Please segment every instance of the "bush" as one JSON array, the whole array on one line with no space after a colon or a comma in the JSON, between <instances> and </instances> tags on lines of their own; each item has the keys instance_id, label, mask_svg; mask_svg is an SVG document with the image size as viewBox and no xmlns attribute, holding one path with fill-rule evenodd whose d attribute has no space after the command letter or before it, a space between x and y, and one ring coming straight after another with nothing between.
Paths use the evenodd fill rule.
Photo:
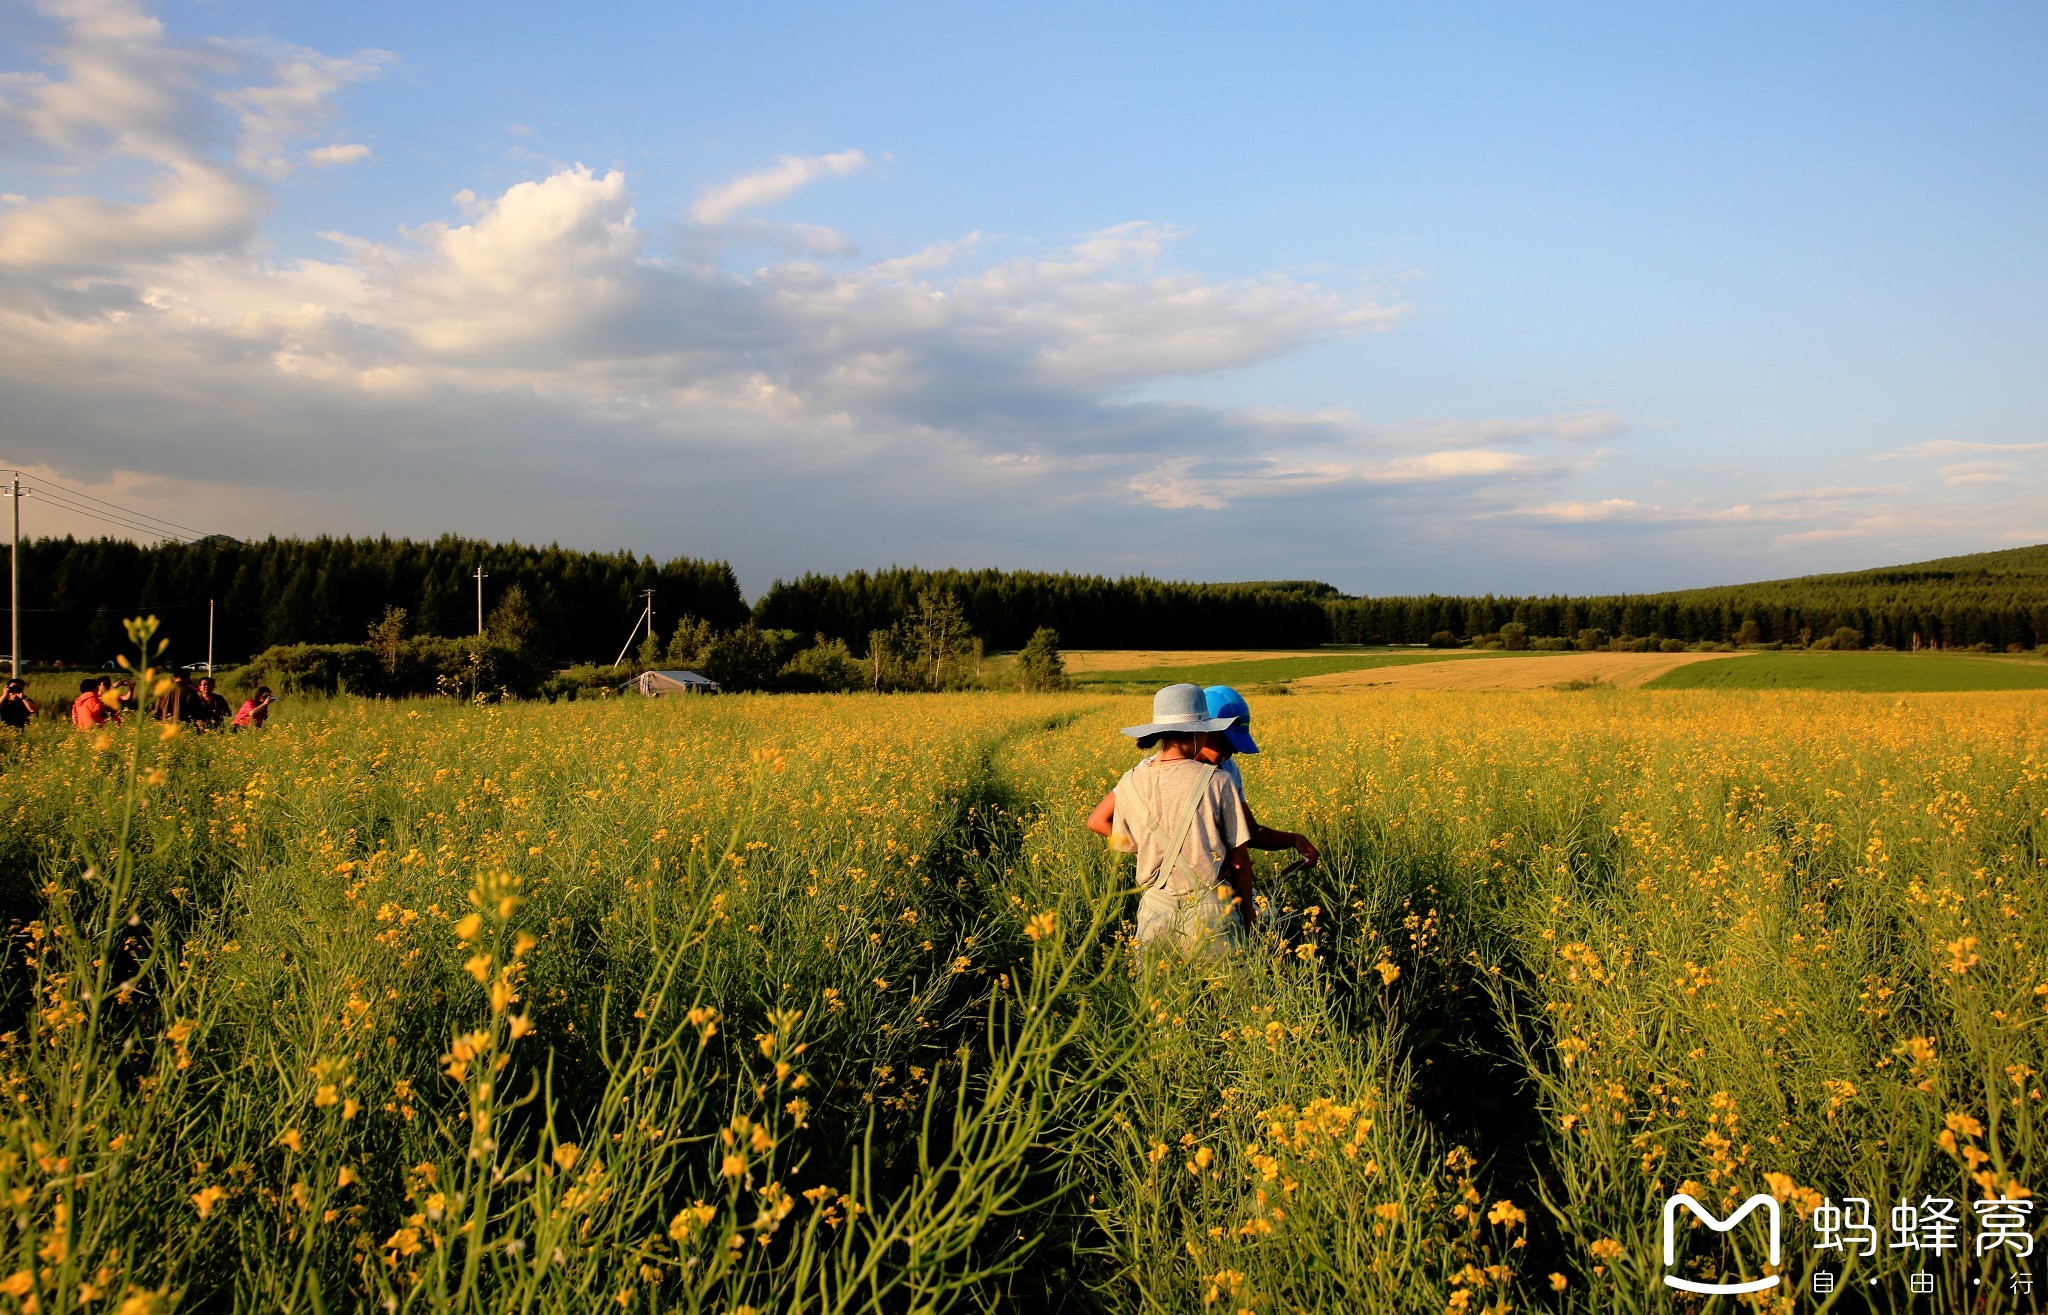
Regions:
<instances>
[{"instance_id":1,"label":"bush","mask_svg":"<svg viewBox=\"0 0 2048 1315\"><path fill-rule=\"evenodd\" d=\"M547 676L541 684L541 694L550 701L574 701L583 697L610 697L623 684L638 674L638 669L630 664L607 665L581 664Z\"/></svg>"},{"instance_id":2,"label":"bush","mask_svg":"<svg viewBox=\"0 0 2048 1315\"><path fill-rule=\"evenodd\" d=\"M1660 641L1658 645L1659 651L1667 653L1680 653L1688 650L1688 645L1682 640L1667 638Z\"/></svg>"},{"instance_id":3,"label":"bush","mask_svg":"<svg viewBox=\"0 0 2048 1315\"><path fill-rule=\"evenodd\" d=\"M1060 650L1058 632L1048 627L1039 627L1018 655L1017 666L1021 688L1026 691L1050 691L1065 688L1068 683Z\"/></svg>"},{"instance_id":4,"label":"bush","mask_svg":"<svg viewBox=\"0 0 2048 1315\"><path fill-rule=\"evenodd\" d=\"M1863 637L1860 631L1849 627L1838 627L1832 635L1834 649L1845 651L1851 651L1861 648Z\"/></svg>"},{"instance_id":5,"label":"bush","mask_svg":"<svg viewBox=\"0 0 2048 1315\"><path fill-rule=\"evenodd\" d=\"M521 698L541 695L545 674L523 653L483 640L426 636L394 641L383 654L366 644L273 646L257 656L242 670L241 679L249 685L266 684L280 692L372 695L394 697L446 694L467 697L501 691Z\"/></svg>"},{"instance_id":6,"label":"bush","mask_svg":"<svg viewBox=\"0 0 2048 1315\"><path fill-rule=\"evenodd\" d=\"M1530 647L1532 651L1553 652L1569 651L1573 646L1571 641L1562 637L1546 636L1530 640Z\"/></svg>"},{"instance_id":7,"label":"bush","mask_svg":"<svg viewBox=\"0 0 2048 1315\"><path fill-rule=\"evenodd\" d=\"M840 692L860 688L867 683L865 669L844 641L818 634L812 646L797 653L780 670L778 684L781 689L791 692Z\"/></svg>"},{"instance_id":8,"label":"bush","mask_svg":"<svg viewBox=\"0 0 2048 1315\"><path fill-rule=\"evenodd\" d=\"M1596 628L1589 628L1579 631L1574 640L1575 645L1580 651L1589 652L1601 651L1607 647L1608 637L1603 630Z\"/></svg>"},{"instance_id":9,"label":"bush","mask_svg":"<svg viewBox=\"0 0 2048 1315\"><path fill-rule=\"evenodd\" d=\"M1427 641L1427 646L1433 649L1447 649L1461 647L1461 641L1456 634L1448 630L1440 630L1433 633Z\"/></svg>"},{"instance_id":10,"label":"bush","mask_svg":"<svg viewBox=\"0 0 2048 1315\"><path fill-rule=\"evenodd\" d=\"M1522 651L1528 649L1530 645L1528 626L1519 622L1509 622L1502 626L1499 633L1501 647L1509 651Z\"/></svg>"}]
</instances>

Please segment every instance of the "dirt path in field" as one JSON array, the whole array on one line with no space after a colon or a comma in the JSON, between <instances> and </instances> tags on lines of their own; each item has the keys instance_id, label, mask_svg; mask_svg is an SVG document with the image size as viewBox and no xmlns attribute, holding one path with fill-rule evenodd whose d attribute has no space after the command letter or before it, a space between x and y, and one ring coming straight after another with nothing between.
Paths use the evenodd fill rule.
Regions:
<instances>
[{"instance_id":1,"label":"dirt path in field","mask_svg":"<svg viewBox=\"0 0 2048 1315\"><path fill-rule=\"evenodd\" d=\"M1571 681L1599 681L1620 688L1635 688L1679 666L1694 662L1741 657L1731 653L1568 653L1494 658L1484 661L1431 663L1309 676L1288 682L1296 690L1352 690L1370 688L1413 690L1522 690L1547 688Z\"/></svg>"},{"instance_id":2,"label":"dirt path in field","mask_svg":"<svg viewBox=\"0 0 2048 1315\"><path fill-rule=\"evenodd\" d=\"M1086 650L1063 652L1066 670L1071 674L1201 665L1286 658L1343 656L1324 650Z\"/></svg>"}]
</instances>

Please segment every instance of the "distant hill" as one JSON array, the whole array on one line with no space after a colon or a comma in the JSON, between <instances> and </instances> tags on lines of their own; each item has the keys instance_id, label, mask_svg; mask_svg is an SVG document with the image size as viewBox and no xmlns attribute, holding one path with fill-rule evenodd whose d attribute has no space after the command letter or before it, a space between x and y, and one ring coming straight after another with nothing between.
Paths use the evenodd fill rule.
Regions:
<instances>
[{"instance_id":1,"label":"distant hill","mask_svg":"<svg viewBox=\"0 0 2048 1315\"><path fill-rule=\"evenodd\" d=\"M1521 621L1533 636L1573 637L1589 628L1611 635L1696 641L1736 641L1748 622L1761 642L1799 643L1847 628L1859 631L1864 643L1896 647L1989 645L1999 649L2048 643L2048 544L1862 570L1640 595L1346 598L1329 602L1333 639L1343 642L1422 642L1445 630L1463 639L1495 632L1508 621Z\"/></svg>"}]
</instances>

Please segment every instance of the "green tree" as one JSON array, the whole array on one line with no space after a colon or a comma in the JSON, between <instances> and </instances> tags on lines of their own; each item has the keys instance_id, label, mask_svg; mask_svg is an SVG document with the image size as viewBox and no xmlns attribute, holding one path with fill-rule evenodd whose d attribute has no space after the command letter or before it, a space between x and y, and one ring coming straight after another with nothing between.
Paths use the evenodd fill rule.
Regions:
<instances>
[{"instance_id":1,"label":"green tree","mask_svg":"<svg viewBox=\"0 0 2048 1315\"><path fill-rule=\"evenodd\" d=\"M1017 663L1021 689L1028 691L1047 691L1063 689L1068 683L1059 644L1058 632L1049 627L1039 627L1019 653Z\"/></svg>"},{"instance_id":2,"label":"green tree","mask_svg":"<svg viewBox=\"0 0 2048 1315\"><path fill-rule=\"evenodd\" d=\"M707 621L686 615L679 620L666 646L664 657L669 667L676 669L690 669L702 664L714 637L711 624Z\"/></svg>"},{"instance_id":3,"label":"green tree","mask_svg":"<svg viewBox=\"0 0 2048 1315\"><path fill-rule=\"evenodd\" d=\"M919 671L919 681L927 688L937 689L945 685L949 667L957 665L973 653L973 638L958 600L951 591L934 589L921 593L911 618L909 636Z\"/></svg>"},{"instance_id":4,"label":"green tree","mask_svg":"<svg viewBox=\"0 0 2048 1315\"><path fill-rule=\"evenodd\" d=\"M490 612L486 622L486 636L492 644L511 650L523 652L527 650L534 634L535 624L523 588L515 582L504 591L497 606Z\"/></svg>"},{"instance_id":5,"label":"green tree","mask_svg":"<svg viewBox=\"0 0 2048 1315\"><path fill-rule=\"evenodd\" d=\"M388 605L381 619L368 628L368 646L387 678L393 676L397 671L408 617L405 609Z\"/></svg>"},{"instance_id":6,"label":"green tree","mask_svg":"<svg viewBox=\"0 0 2048 1315\"><path fill-rule=\"evenodd\" d=\"M855 689L865 683L866 675L861 662L855 658L844 641L818 634L812 646L799 652L783 665L779 674L779 684L783 689L796 692L835 692Z\"/></svg>"},{"instance_id":7,"label":"green tree","mask_svg":"<svg viewBox=\"0 0 2048 1315\"><path fill-rule=\"evenodd\" d=\"M1529 646L1529 627L1520 621L1510 621L1500 628L1500 636L1503 649L1514 651L1526 650Z\"/></svg>"}]
</instances>

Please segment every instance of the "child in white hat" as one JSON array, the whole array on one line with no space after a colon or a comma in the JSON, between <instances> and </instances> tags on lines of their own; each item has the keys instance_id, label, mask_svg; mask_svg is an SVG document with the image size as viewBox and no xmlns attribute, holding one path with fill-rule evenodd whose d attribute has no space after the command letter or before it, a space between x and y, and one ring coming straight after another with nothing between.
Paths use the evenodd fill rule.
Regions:
<instances>
[{"instance_id":1,"label":"child in white hat","mask_svg":"<svg viewBox=\"0 0 2048 1315\"><path fill-rule=\"evenodd\" d=\"M1253 831L1239 788L1230 776L1199 756L1204 734L1231 726L1232 719L1210 717L1201 687L1178 683L1155 694L1152 722L1122 731L1157 753L1127 772L1087 819L1090 830L1109 839L1112 848L1137 855L1137 880L1142 892L1136 924L1139 944L1169 943L1185 955L1227 952L1233 907L1248 927L1253 908L1252 869L1247 850Z\"/></svg>"}]
</instances>

